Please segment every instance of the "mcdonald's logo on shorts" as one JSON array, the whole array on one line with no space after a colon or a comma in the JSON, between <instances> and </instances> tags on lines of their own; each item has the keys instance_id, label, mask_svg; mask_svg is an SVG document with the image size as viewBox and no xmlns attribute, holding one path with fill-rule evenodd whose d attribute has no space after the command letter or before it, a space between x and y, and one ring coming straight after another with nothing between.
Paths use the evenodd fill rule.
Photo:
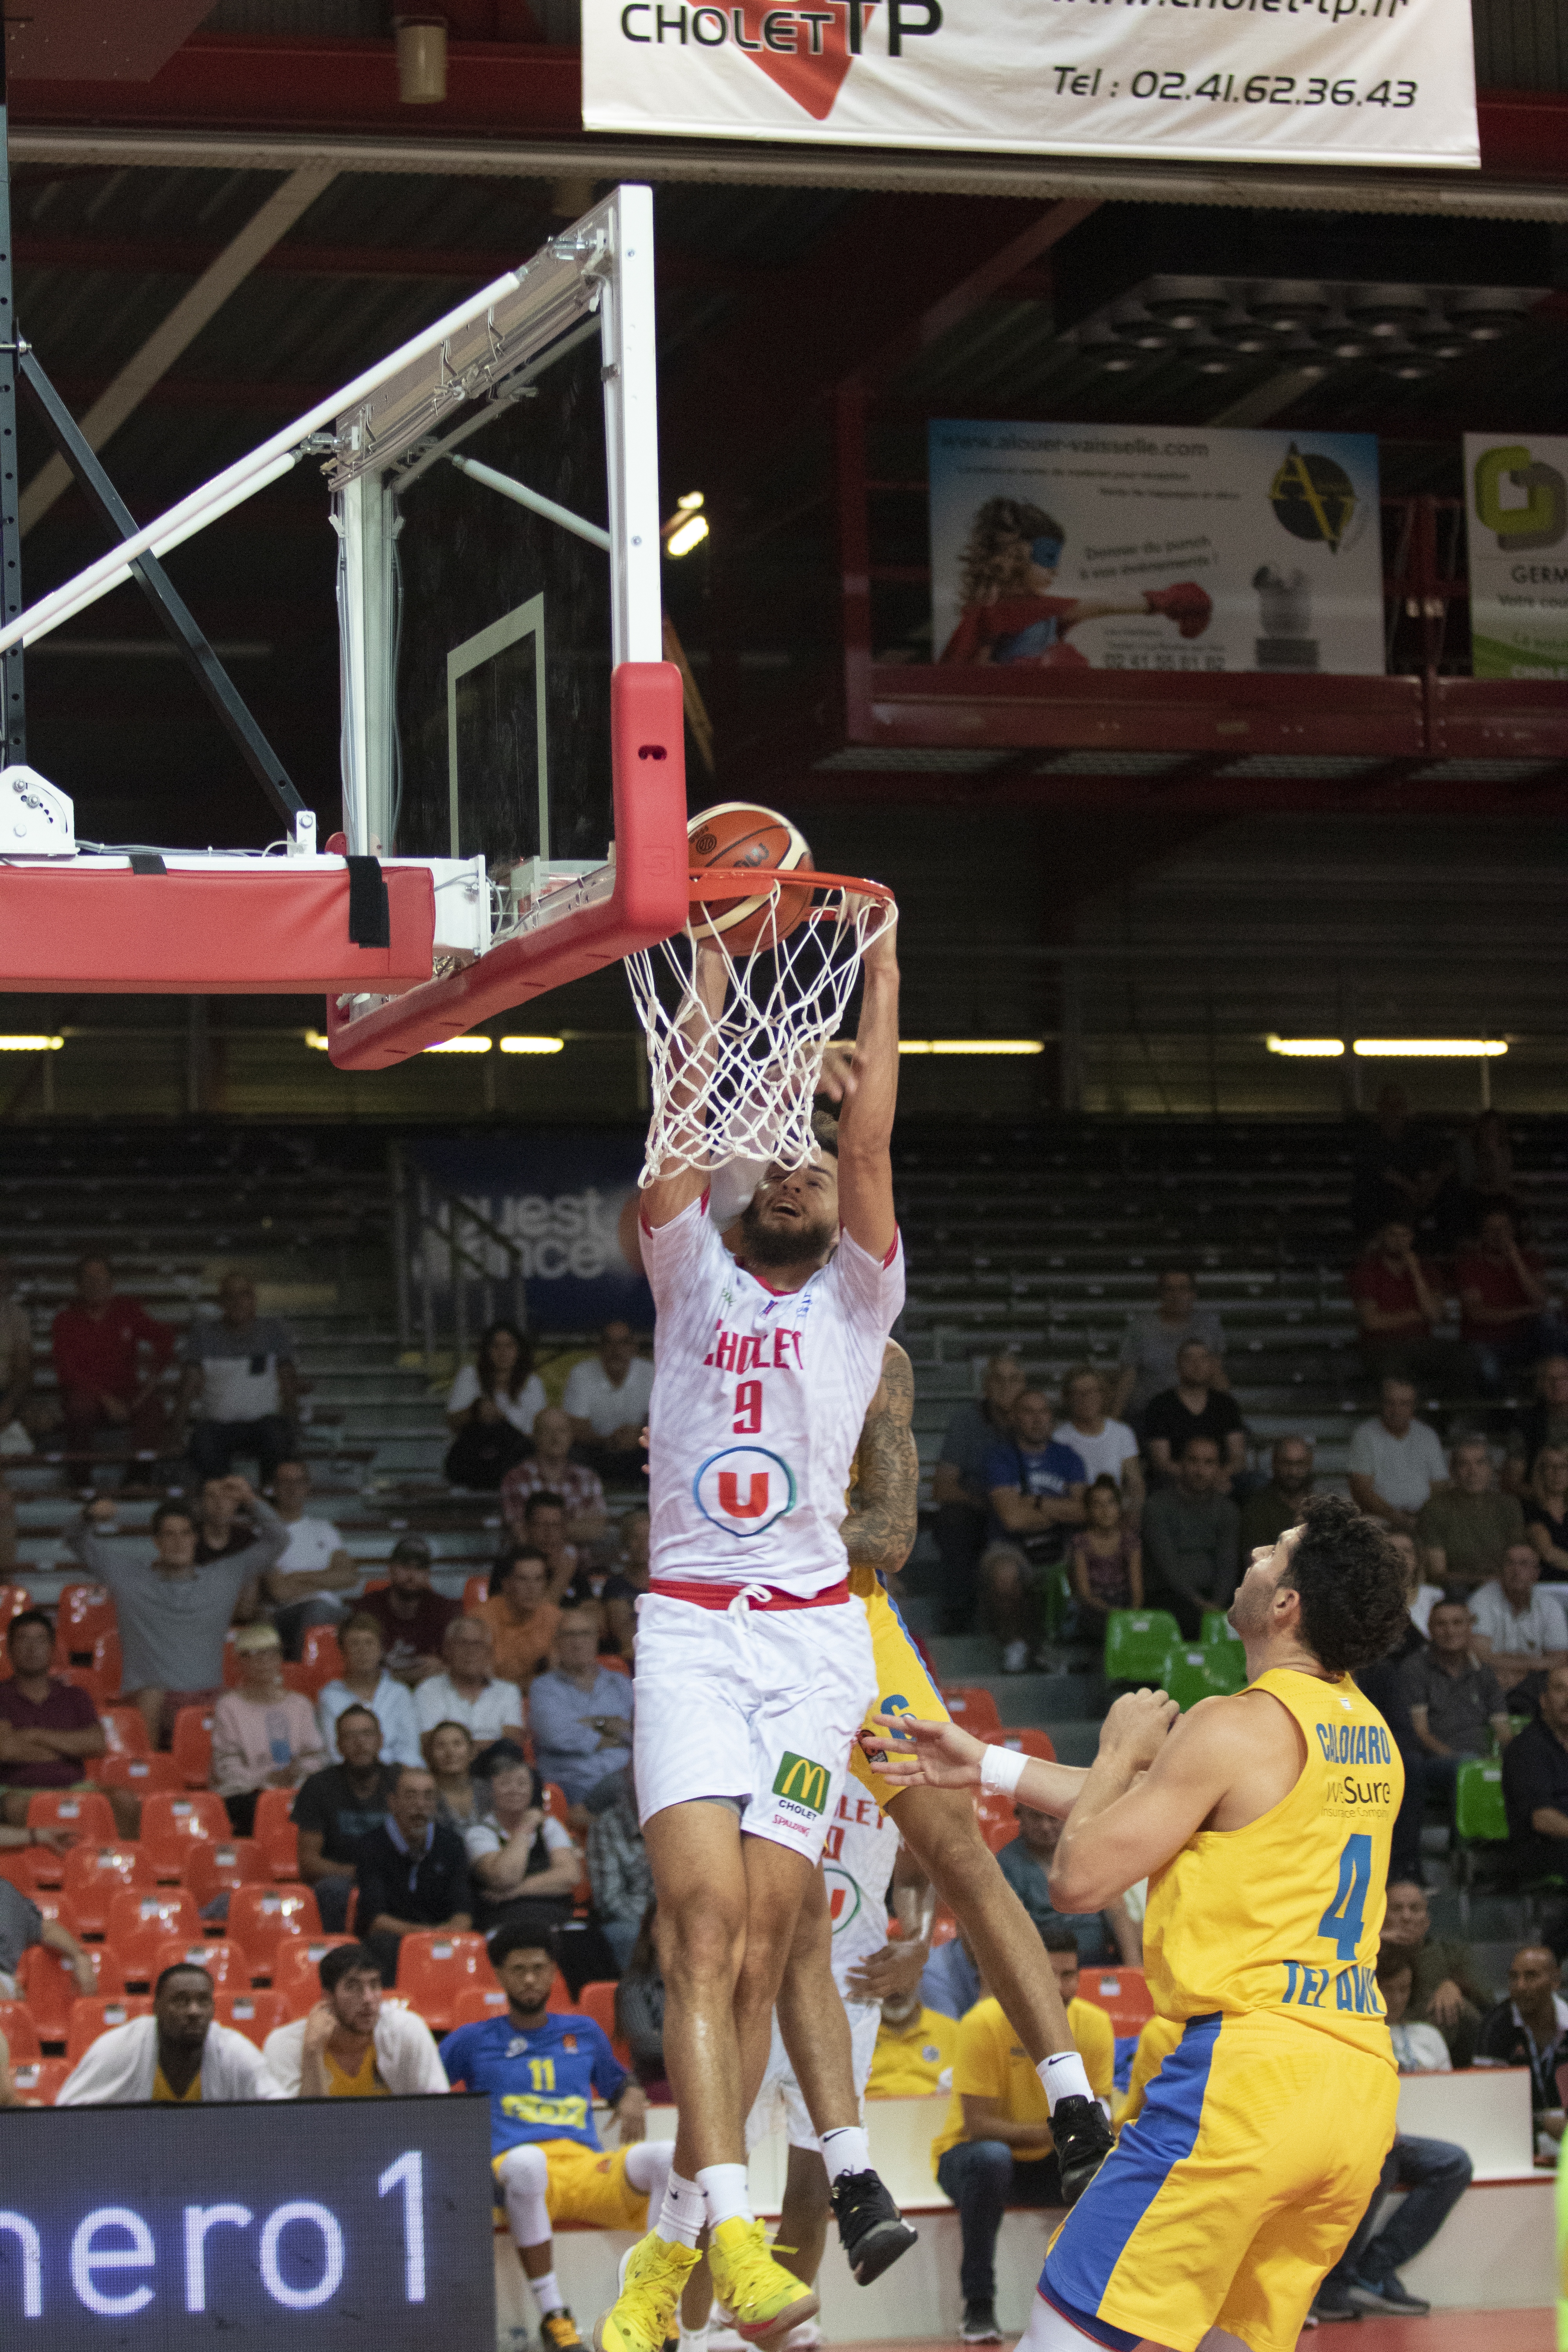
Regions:
<instances>
[{"instance_id":1,"label":"mcdonald's logo on shorts","mask_svg":"<svg viewBox=\"0 0 1568 2352\"><path fill-rule=\"evenodd\" d=\"M773 1792L782 1799L792 1801L817 1816L826 1810L830 1777L826 1767L791 1751L784 1751L773 1784Z\"/></svg>"}]
</instances>

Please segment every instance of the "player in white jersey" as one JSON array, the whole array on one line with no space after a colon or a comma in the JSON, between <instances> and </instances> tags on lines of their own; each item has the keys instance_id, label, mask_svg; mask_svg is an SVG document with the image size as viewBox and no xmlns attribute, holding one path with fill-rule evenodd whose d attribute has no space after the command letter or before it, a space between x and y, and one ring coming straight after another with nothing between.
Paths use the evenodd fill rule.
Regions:
<instances>
[{"instance_id":1,"label":"player in white jersey","mask_svg":"<svg viewBox=\"0 0 1568 2352\"><path fill-rule=\"evenodd\" d=\"M674 2165L658 2225L628 2256L620 2296L596 2331L601 2352L660 2352L705 2225L715 2289L746 2341L768 2346L816 2311L816 2299L771 2257L746 2194L744 2122L765 2073L773 2010L802 1909L847 1774L849 1748L878 1685L864 1602L849 1592L842 1524L852 1457L904 1288L889 1156L898 1075L898 965L890 926L866 954L859 1025L836 1141L798 1171L770 1170L744 1215L740 1255L732 1260L705 1212L705 1178L684 1169L650 1182L644 1194L644 1256L658 1311L649 1435L652 1578L639 1610L635 1779L657 1896L666 1994L665 2055L681 2114ZM722 959L699 949L695 987L718 1005Z\"/></svg>"}]
</instances>

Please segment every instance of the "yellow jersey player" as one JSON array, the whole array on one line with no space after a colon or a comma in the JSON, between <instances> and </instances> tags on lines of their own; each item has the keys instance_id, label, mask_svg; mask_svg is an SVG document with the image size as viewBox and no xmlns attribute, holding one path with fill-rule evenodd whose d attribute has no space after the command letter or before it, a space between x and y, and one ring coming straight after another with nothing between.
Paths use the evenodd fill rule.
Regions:
<instances>
[{"instance_id":1,"label":"yellow jersey player","mask_svg":"<svg viewBox=\"0 0 1568 2352\"><path fill-rule=\"evenodd\" d=\"M1048 2252L1025 2343L1027 2352L1084 2352L1084 2347L1293 2352L1318 2283L1344 2249L1375 2188L1394 2132L1398 2082L1375 1972L1393 1821L1404 1794L1402 1765L1386 1727L1350 1676L1386 1651L1403 1617L1403 1568L1379 1528L1341 1497L1310 1499L1301 1524L1254 1553L1229 1616L1247 1652L1248 1687L1179 1717L1163 1693L1142 1691L1116 1702L1088 1774L984 1748L958 1729L883 1716L884 1773L948 1784L1016 1785L1026 1802L1068 1816L1051 1876L1052 1899L1064 1912L1095 1909L1146 1874L1145 1965L1157 2012L1183 2025L1181 2039L1148 2087L1142 2110L1075 2207Z\"/></svg>"}]
</instances>

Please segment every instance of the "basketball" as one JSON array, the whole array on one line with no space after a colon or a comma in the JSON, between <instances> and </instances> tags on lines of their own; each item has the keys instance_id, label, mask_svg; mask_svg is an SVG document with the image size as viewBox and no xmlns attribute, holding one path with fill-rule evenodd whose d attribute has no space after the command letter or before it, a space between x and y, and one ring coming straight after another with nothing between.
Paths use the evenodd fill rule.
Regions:
<instances>
[{"instance_id":1,"label":"basketball","mask_svg":"<svg viewBox=\"0 0 1568 2352\"><path fill-rule=\"evenodd\" d=\"M814 864L808 845L797 829L780 814L750 803L717 803L689 821L689 846L690 869L771 867L808 872ZM770 948L789 936L806 917L814 892L808 887L780 889L776 906L768 895L693 903L692 920L718 934L732 955L748 955L759 945Z\"/></svg>"}]
</instances>

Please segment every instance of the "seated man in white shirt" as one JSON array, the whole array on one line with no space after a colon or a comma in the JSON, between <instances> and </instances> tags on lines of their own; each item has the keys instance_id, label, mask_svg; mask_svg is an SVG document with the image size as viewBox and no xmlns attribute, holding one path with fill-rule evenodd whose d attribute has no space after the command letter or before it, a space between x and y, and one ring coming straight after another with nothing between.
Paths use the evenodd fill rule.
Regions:
<instances>
[{"instance_id":1,"label":"seated man in white shirt","mask_svg":"<svg viewBox=\"0 0 1568 2352\"><path fill-rule=\"evenodd\" d=\"M1418 1392L1413 1381L1391 1374L1380 1381L1380 1413L1356 1425L1349 1454L1349 1484L1352 1496L1360 1510L1391 1528L1415 1533L1417 1515L1433 1494L1449 1485L1448 1467L1438 1435L1428 1424L1415 1419Z\"/></svg>"},{"instance_id":2,"label":"seated man in white shirt","mask_svg":"<svg viewBox=\"0 0 1568 2352\"><path fill-rule=\"evenodd\" d=\"M408 2008L383 2001L383 1979L375 1956L364 1943L338 1944L323 1955L318 1968L321 1997L307 2015L272 2032L263 2046L263 2059L287 2096L353 2098L446 2094L450 2087L429 2027Z\"/></svg>"},{"instance_id":3,"label":"seated man in white shirt","mask_svg":"<svg viewBox=\"0 0 1568 2352\"><path fill-rule=\"evenodd\" d=\"M262 1578L262 1587L288 1659L298 1659L306 1630L313 1624L339 1625L348 1612L347 1596L360 1582L359 1571L337 1528L330 1521L304 1513L311 1485L310 1470L303 1463L291 1457L279 1464L273 1480L274 1507L289 1537L286 1550Z\"/></svg>"},{"instance_id":4,"label":"seated man in white shirt","mask_svg":"<svg viewBox=\"0 0 1568 2352\"><path fill-rule=\"evenodd\" d=\"M1499 1575L1475 1591L1469 1601L1474 1653L1489 1664L1505 1694L1531 1674L1568 1662L1568 1619L1557 1596L1537 1589L1542 1563L1532 1544L1522 1539L1506 1548Z\"/></svg>"},{"instance_id":5,"label":"seated man in white shirt","mask_svg":"<svg viewBox=\"0 0 1568 2352\"><path fill-rule=\"evenodd\" d=\"M416 1717L422 1744L440 1722L459 1722L481 1748L498 1738L510 1737L521 1745L524 1736L522 1696L517 1684L493 1675L493 1636L489 1625L475 1616L459 1616L449 1623L443 1641L444 1671L423 1681L414 1694Z\"/></svg>"},{"instance_id":6,"label":"seated man in white shirt","mask_svg":"<svg viewBox=\"0 0 1568 2352\"><path fill-rule=\"evenodd\" d=\"M232 2103L282 2100L286 2095L253 2043L242 2033L216 2022L213 1979L205 1968L184 1961L163 1971L154 1984L153 2012L110 2030L96 2039L57 2094L56 2105Z\"/></svg>"},{"instance_id":7,"label":"seated man in white shirt","mask_svg":"<svg viewBox=\"0 0 1568 2352\"><path fill-rule=\"evenodd\" d=\"M570 1374L562 1403L572 1421L574 1437L584 1457L604 1480L641 1487L644 1462L638 1440L648 1413L654 1370L651 1361L638 1354L632 1329L619 1319L604 1326L596 1355L576 1363Z\"/></svg>"}]
</instances>

